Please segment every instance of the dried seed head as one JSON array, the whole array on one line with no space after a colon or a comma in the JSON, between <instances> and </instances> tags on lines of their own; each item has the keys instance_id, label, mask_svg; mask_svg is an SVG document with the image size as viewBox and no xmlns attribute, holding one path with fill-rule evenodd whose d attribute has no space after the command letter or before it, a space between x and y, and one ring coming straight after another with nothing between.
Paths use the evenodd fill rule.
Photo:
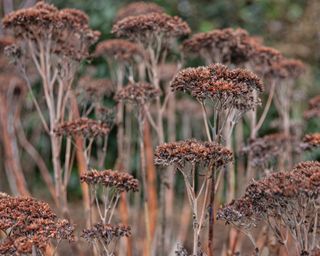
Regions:
<instances>
[{"instance_id":1,"label":"dried seed head","mask_svg":"<svg viewBox=\"0 0 320 256\"><path fill-rule=\"evenodd\" d=\"M306 150L312 150L310 149L320 148L320 133L312 133L314 134L309 134L305 135L302 141L301 147Z\"/></svg>"},{"instance_id":2,"label":"dried seed head","mask_svg":"<svg viewBox=\"0 0 320 256\"><path fill-rule=\"evenodd\" d=\"M302 75L305 71L305 67L303 63L301 61L293 59L288 59L283 57L279 60L274 62L272 62L270 70L267 74L265 74L266 78L291 79L295 79Z\"/></svg>"},{"instance_id":3,"label":"dried seed head","mask_svg":"<svg viewBox=\"0 0 320 256\"><path fill-rule=\"evenodd\" d=\"M129 191L137 192L139 187L139 183L137 179L136 179L131 175L125 172L120 171L106 170L102 171L93 170L89 171L88 171L80 177L81 182L84 182L90 185L99 185L99 184L106 187L112 187L116 189L120 192Z\"/></svg>"},{"instance_id":4,"label":"dried seed head","mask_svg":"<svg viewBox=\"0 0 320 256\"><path fill-rule=\"evenodd\" d=\"M180 18L175 16L174 17L161 13L150 13L150 14L128 17L123 19L119 21L114 25L112 29L112 33L119 37L126 37L131 40L140 42L144 44L149 44L154 41L158 38L162 38L168 40L171 38L175 38L187 35L190 33L190 29L187 23Z\"/></svg>"},{"instance_id":5,"label":"dried seed head","mask_svg":"<svg viewBox=\"0 0 320 256\"><path fill-rule=\"evenodd\" d=\"M88 241L92 243L97 239L104 242L107 245L111 243L112 241L117 240L122 237L127 237L131 236L131 228L132 227L121 224L117 225L98 223L91 228L86 229L82 231L81 237Z\"/></svg>"},{"instance_id":6,"label":"dried seed head","mask_svg":"<svg viewBox=\"0 0 320 256\"><path fill-rule=\"evenodd\" d=\"M9 255L32 254L32 246L39 250L43 251L52 239L59 241L62 239L73 241L73 236L72 235L74 228L67 220L59 219L50 208L48 204L28 197L14 197L8 196L0 196L0 229L8 235L0 242L0 255Z\"/></svg>"},{"instance_id":7,"label":"dried seed head","mask_svg":"<svg viewBox=\"0 0 320 256\"><path fill-rule=\"evenodd\" d=\"M79 85L77 89L78 93L86 99L94 101L101 99L104 96L110 96L113 92L114 90L113 85L111 80L107 79L96 79L89 76L83 76L79 81Z\"/></svg>"},{"instance_id":8,"label":"dried seed head","mask_svg":"<svg viewBox=\"0 0 320 256\"><path fill-rule=\"evenodd\" d=\"M257 223L259 220L255 214L253 207L252 201L248 198L241 198L238 200L233 200L233 201L222 208L219 209L217 213L217 219L221 219L225 221L227 225L228 224L232 224L240 228L249 230L257 226Z\"/></svg>"},{"instance_id":9,"label":"dried seed head","mask_svg":"<svg viewBox=\"0 0 320 256\"><path fill-rule=\"evenodd\" d=\"M120 101L126 101L132 103L134 103L140 105L146 104L147 102L151 101L157 97L160 96L160 90L149 84L144 82L139 82L133 84L131 83L126 86L118 91L115 96L115 100Z\"/></svg>"},{"instance_id":10,"label":"dried seed head","mask_svg":"<svg viewBox=\"0 0 320 256\"><path fill-rule=\"evenodd\" d=\"M50 47L49 52L78 61L88 56L88 48L97 41L100 33L96 31L92 31L89 27L87 15L79 10L69 9L65 9L59 10L52 5L40 2L33 7L19 10L11 13L4 17L2 21L4 28L12 31L16 39L23 42L26 40L35 44L50 42Z\"/></svg>"},{"instance_id":11,"label":"dried seed head","mask_svg":"<svg viewBox=\"0 0 320 256\"><path fill-rule=\"evenodd\" d=\"M320 95L317 95L309 100L308 105L309 105L307 110L304 113L304 117L307 119L315 118L320 117Z\"/></svg>"},{"instance_id":12,"label":"dried seed head","mask_svg":"<svg viewBox=\"0 0 320 256\"><path fill-rule=\"evenodd\" d=\"M243 153L250 154L252 157L252 161L249 163L253 166L267 168L268 164L278 156L285 150L286 146L290 141L290 138L283 133L273 133L275 134L270 134L250 141L248 146L244 147L242 150Z\"/></svg>"},{"instance_id":13,"label":"dried seed head","mask_svg":"<svg viewBox=\"0 0 320 256\"><path fill-rule=\"evenodd\" d=\"M263 46L257 44L255 48L250 57L250 62L254 72L260 76L268 76L268 74L274 74L274 63L278 62L283 58L282 54L278 51L272 48Z\"/></svg>"},{"instance_id":14,"label":"dried seed head","mask_svg":"<svg viewBox=\"0 0 320 256\"><path fill-rule=\"evenodd\" d=\"M63 123L56 128L54 129L54 133L58 136L78 136L80 135L89 138L93 138L97 136L107 136L112 128L106 123L86 118L80 118L75 120Z\"/></svg>"},{"instance_id":15,"label":"dried seed head","mask_svg":"<svg viewBox=\"0 0 320 256\"><path fill-rule=\"evenodd\" d=\"M169 165L184 165L188 162L195 164L214 165L218 167L223 166L232 161L232 152L228 149L218 144L210 142L203 142L195 140L188 140L182 141L169 143L165 143L158 146L155 153L155 163L158 165L168 166Z\"/></svg>"},{"instance_id":16,"label":"dried seed head","mask_svg":"<svg viewBox=\"0 0 320 256\"><path fill-rule=\"evenodd\" d=\"M254 44L255 40L243 29L236 29L226 28L228 29L214 30L209 32L203 33L199 33L194 35L183 43L183 51L188 54L193 55L199 55L203 58L206 59L210 58L210 61L219 62L228 64L232 63L236 65L242 64L247 62L252 54L252 52L254 49Z\"/></svg>"},{"instance_id":17,"label":"dried seed head","mask_svg":"<svg viewBox=\"0 0 320 256\"><path fill-rule=\"evenodd\" d=\"M239 69L229 70L226 66L219 64L215 64L208 67L188 68L179 72L171 82L171 87L173 91L183 91L189 93L200 101L202 101L207 98L221 103L222 106L234 108L243 111L251 109L258 105L261 102L253 95L262 91L263 87L261 80L250 71Z\"/></svg>"},{"instance_id":18,"label":"dried seed head","mask_svg":"<svg viewBox=\"0 0 320 256\"><path fill-rule=\"evenodd\" d=\"M116 61L125 63L138 62L142 60L145 56L145 54L142 48L138 45L129 41L121 39L110 39L112 40L107 40L102 42L97 45L95 53L96 56L105 56L107 59L110 58L114 59Z\"/></svg>"},{"instance_id":19,"label":"dried seed head","mask_svg":"<svg viewBox=\"0 0 320 256\"><path fill-rule=\"evenodd\" d=\"M164 9L158 5L154 3L140 2L135 2L130 4L123 6L125 7L120 8L116 15L115 21L118 21L130 16L137 16L145 14L156 13L164 13Z\"/></svg>"}]
</instances>

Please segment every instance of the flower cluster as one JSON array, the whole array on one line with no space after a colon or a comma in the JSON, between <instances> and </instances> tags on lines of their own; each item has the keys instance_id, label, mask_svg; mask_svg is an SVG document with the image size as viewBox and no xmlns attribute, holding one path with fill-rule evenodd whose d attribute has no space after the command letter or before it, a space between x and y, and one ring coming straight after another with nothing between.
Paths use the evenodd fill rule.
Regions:
<instances>
[{"instance_id":1,"label":"flower cluster","mask_svg":"<svg viewBox=\"0 0 320 256\"><path fill-rule=\"evenodd\" d=\"M136 83L131 83L126 86L118 91L115 96L116 101L126 101L137 104L142 105L154 99L159 96L160 96L160 90L149 84L144 82L140 82Z\"/></svg>"},{"instance_id":2,"label":"flower cluster","mask_svg":"<svg viewBox=\"0 0 320 256\"><path fill-rule=\"evenodd\" d=\"M74 136L81 135L85 137L92 138L99 136L105 136L109 134L110 130L110 126L106 123L82 117L78 119L60 124L57 128L54 129L54 133L58 136L63 136L61 135L70 136Z\"/></svg>"},{"instance_id":3,"label":"flower cluster","mask_svg":"<svg viewBox=\"0 0 320 256\"><path fill-rule=\"evenodd\" d=\"M106 56L107 58L111 58L117 61L127 63L134 61L138 62L142 60L143 59L145 54L143 50L140 46L135 43L126 40L120 39L112 39L104 41L103 41L97 45L95 53L96 56Z\"/></svg>"},{"instance_id":4,"label":"flower cluster","mask_svg":"<svg viewBox=\"0 0 320 256\"><path fill-rule=\"evenodd\" d=\"M155 164L160 165L166 166L175 164L180 166L185 165L186 161L194 164L199 163L206 165L223 166L232 161L232 152L228 149L218 144L209 142L203 142L195 140L185 140L187 141L182 141L162 144L157 147L155 154Z\"/></svg>"},{"instance_id":5,"label":"flower cluster","mask_svg":"<svg viewBox=\"0 0 320 256\"><path fill-rule=\"evenodd\" d=\"M305 72L305 67L303 63L301 61L293 59L288 59L283 57L279 60L271 63L270 71L266 73L266 78L291 79L296 79L300 76Z\"/></svg>"},{"instance_id":6,"label":"flower cluster","mask_svg":"<svg viewBox=\"0 0 320 256\"><path fill-rule=\"evenodd\" d=\"M13 197L6 195L0 195L0 229L6 236L0 241L0 255L19 255L32 253L33 249L44 251L46 246L49 245L51 240L55 240L59 241L63 239L71 241L74 239L72 235L74 228L67 220L59 219L52 211L47 203L26 197Z\"/></svg>"},{"instance_id":7,"label":"flower cluster","mask_svg":"<svg viewBox=\"0 0 320 256\"><path fill-rule=\"evenodd\" d=\"M320 117L320 95L317 95L309 100L308 105L309 105L307 110L304 112L304 116L307 120L308 119L316 117Z\"/></svg>"},{"instance_id":8,"label":"flower cluster","mask_svg":"<svg viewBox=\"0 0 320 256\"><path fill-rule=\"evenodd\" d=\"M207 67L188 68L179 72L171 82L171 87L173 91L182 91L187 92L201 101L207 98L221 103L221 106L227 107L231 106L236 109L243 110L253 109L254 107L261 102L254 97L255 92L259 93L264 89L260 79L250 71L239 69L230 70L226 66L219 64L215 64Z\"/></svg>"},{"instance_id":9,"label":"flower cluster","mask_svg":"<svg viewBox=\"0 0 320 256\"><path fill-rule=\"evenodd\" d=\"M214 30L209 32L203 33L199 33L194 35L183 43L183 51L189 54L200 54L204 58L211 57L210 61L226 63L242 64L248 61L254 49L254 39L250 37L246 30L240 29L232 29L228 28L226 29L219 30Z\"/></svg>"},{"instance_id":10,"label":"flower cluster","mask_svg":"<svg viewBox=\"0 0 320 256\"><path fill-rule=\"evenodd\" d=\"M290 138L283 133L275 133L273 134L269 134L259 138L250 141L248 146L244 147L241 152L251 155L252 159L250 163L253 166L258 167L267 168L268 164L278 156L285 150L286 146L290 141Z\"/></svg>"},{"instance_id":11,"label":"flower cluster","mask_svg":"<svg viewBox=\"0 0 320 256\"><path fill-rule=\"evenodd\" d=\"M92 170L87 172L80 177L81 182L84 182L88 184L96 185L100 184L106 187L111 187L117 189L119 192L130 191L130 190L134 192L138 191L139 185L138 180L136 179L131 175L125 172L109 170L100 171L94 170Z\"/></svg>"},{"instance_id":12,"label":"flower cluster","mask_svg":"<svg viewBox=\"0 0 320 256\"><path fill-rule=\"evenodd\" d=\"M89 242L94 242L95 240L99 240L103 242L104 244L109 245L112 241L117 240L122 237L127 237L131 236L131 230L130 226L122 225L124 224L115 225L109 224L97 223L91 228L85 229L80 236Z\"/></svg>"},{"instance_id":13,"label":"flower cluster","mask_svg":"<svg viewBox=\"0 0 320 256\"><path fill-rule=\"evenodd\" d=\"M65 9L59 10L52 5L47 4L43 2L39 2L34 7L19 10L9 14L3 18L3 24L4 28L12 30L15 38L22 41L26 39L32 42L36 42L40 41L45 42L50 42L51 47L50 51L58 55L68 56L70 58L76 60L80 60L88 56L88 50L89 46L96 42L101 33L93 31L89 28L89 21L87 15L81 11L73 9Z\"/></svg>"},{"instance_id":14,"label":"flower cluster","mask_svg":"<svg viewBox=\"0 0 320 256\"><path fill-rule=\"evenodd\" d=\"M93 100L103 97L104 95L109 96L112 94L113 90L113 84L111 80L107 79L95 79L89 76L85 76L79 80L79 84L78 90L80 95L81 94L86 98Z\"/></svg>"},{"instance_id":15,"label":"flower cluster","mask_svg":"<svg viewBox=\"0 0 320 256\"><path fill-rule=\"evenodd\" d=\"M316 148L320 148L320 133L312 133L314 134L309 134L305 135L302 141L302 145L301 145L303 149L311 150L312 149Z\"/></svg>"},{"instance_id":16,"label":"flower cluster","mask_svg":"<svg viewBox=\"0 0 320 256\"><path fill-rule=\"evenodd\" d=\"M279 242L284 242L285 238L282 233L281 226L285 227L291 233L293 238L299 247L301 252L305 251L309 252L319 246L319 236L320 230L318 225L314 225L320 210L319 200L320 198L320 162L305 162L299 164L290 171L284 171L273 173L261 180L252 182L246 189L245 194L242 198L226 206L219 210L218 217L241 228L243 226L250 228L247 224L248 218L257 221L262 220L269 224ZM307 241L314 241L308 245ZM244 205L243 201L247 202Z\"/></svg>"},{"instance_id":17,"label":"flower cluster","mask_svg":"<svg viewBox=\"0 0 320 256\"><path fill-rule=\"evenodd\" d=\"M113 26L112 31L116 36L121 37L126 37L131 40L136 41L147 44L154 41L155 37L161 37L167 40L171 38L175 38L187 35L190 33L190 29L187 23L180 18L176 16L173 17L163 13L152 13L148 14L135 16L130 16L119 21Z\"/></svg>"},{"instance_id":18,"label":"flower cluster","mask_svg":"<svg viewBox=\"0 0 320 256\"><path fill-rule=\"evenodd\" d=\"M136 16L145 14L156 13L164 13L164 9L158 5L154 3L140 2L136 2L126 5L118 10L115 20L118 21L130 16Z\"/></svg>"}]
</instances>

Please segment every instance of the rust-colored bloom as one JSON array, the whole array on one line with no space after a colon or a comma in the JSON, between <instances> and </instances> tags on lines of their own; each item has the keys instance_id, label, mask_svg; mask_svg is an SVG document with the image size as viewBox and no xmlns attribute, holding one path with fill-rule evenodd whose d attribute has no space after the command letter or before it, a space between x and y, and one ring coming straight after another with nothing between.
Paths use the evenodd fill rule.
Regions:
<instances>
[{"instance_id":1,"label":"rust-colored bloom","mask_svg":"<svg viewBox=\"0 0 320 256\"><path fill-rule=\"evenodd\" d=\"M144 82L140 82L136 83L131 83L119 90L115 96L116 101L127 101L133 103L140 104L144 104L154 99L160 95L160 90L149 84Z\"/></svg>"},{"instance_id":2,"label":"rust-colored bloom","mask_svg":"<svg viewBox=\"0 0 320 256\"><path fill-rule=\"evenodd\" d=\"M304 149L306 149L310 150L316 148L320 148L320 133L312 133L314 134L309 134L305 135L302 141L302 145L300 146Z\"/></svg>"},{"instance_id":3,"label":"rust-colored bloom","mask_svg":"<svg viewBox=\"0 0 320 256\"><path fill-rule=\"evenodd\" d=\"M137 179L136 179L131 175L125 172L119 171L109 170L99 171L95 170L91 170L89 171L88 171L80 177L81 182L85 182L85 183L93 185L97 185L99 184L107 187L111 187L116 189L120 192L127 191L131 191L135 192L138 191L139 185L139 183Z\"/></svg>"},{"instance_id":4,"label":"rust-colored bloom","mask_svg":"<svg viewBox=\"0 0 320 256\"><path fill-rule=\"evenodd\" d=\"M212 164L216 166L223 166L232 161L232 152L228 149L218 144L210 142L203 142L195 140L188 140L182 141L169 143L165 143L158 146L155 153L155 163L158 165L162 165L166 166L171 165L183 165L187 162L195 164L198 163L206 165Z\"/></svg>"},{"instance_id":5,"label":"rust-colored bloom","mask_svg":"<svg viewBox=\"0 0 320 256\"><path fill-rule=\"evenodd\" d=\"M101 79L93 78L89 76L84 76L79 80L78 93L83 95L82 96L85 98L87 98L91 100L96 100L104 96L110 96L114 90L112 81L108 79Z\"/></svg>"},{"instance_id":6,"label":"rust-colored bloom","mask_svg":"<svg viewBox=\"0 0 320 256\"><path fill-rule=\"evenodd\" d=\"M141 61L144 57L145 54L143 50L140 46L135 43L126 40L120 39L109 39L111 40L106 40L99 43L96 48L95 55L98 56L104 56L107 58L111 58L117 61L122 62L129 63L127 62L137 61L135 62Z\"/></svg>"},{"instance_id":7,"label":"rust-colored bloom","mask_svg":"<svg viewBox=\"0 0 320 256\"><path fill-rule=\"evenodd\" d=\"M17 41L28 41L37 44L41 42L47 47L50 45L49 52L76 60L80 60L88 56L88 52L89 46L96 42L100 34L99 32L91 30L89 27L87 15L81 11L73 9L65 9L59 10L52 5L47 4L43 2L39 2L35 6L13 12L4 17L2 21L4 28L12 31L14 36ZM51 44L46 45L49 41Z\"/></svg>"},{"instance_id":8,"label":"rust-colored bloom","mask_svg":"<svg viewBox=\"0 0 320 256\"><path fill-rule=\"evenodd\" d=\"M304 112L304 116L306 119L317 118L315 117L320 117L320 95L317 95L309 100L308 105L308 109Z\"/></svg>"},{"instance_id":9,"label":"rust-colored bloom","mask_svg":"<svg viewBox=\"0 0 320 256\"><path fill-rule=\"evenodd\" d=\"M239 69L230 70L226 66L219 64L215 64L207 67L188 68L179 72L171 82L171 87L173 91L182 91L187 92L201 101L205 100L207 98L221 103L224 108L230 107L241 110L245 110L252 109L261 102L254 97L254 92L259 93L264 89L260 79L250 71Z\"/></svg>"},{"instance_id":10,"label":"rust-colored bloom","mask_svg":"<svg viewBox=\"0 0 320 256\"><path fill-rule=\"evenodd\" d=\"M91 228L86 229L82 231L81 237L88 241L93 243L96 239L103 241L106 245L110 244L111 241L116 240L122 237L127 237L131 236L131 227L123 224L115 225L109 224L97 223Z\"/></svg>"},{"instance_id":11,"label":"rust-colored bloom","mask_svg":"<svg viewBox=\"0 0 320 256\"><path fill-rule=\"evenodd\" d=\"M228 28L226 29L219 29L204 33L198 33L194 35L183 43L183 51L188 54L195 55L200 55L204 59L211 62L219 62L227 64L242 64L248 61L254 49L254 44L255 40L243 29L234 29Z\"/></svg>"},{"instance_id":12,"label":"rust-colored bloom","mask_svg":"<svg viewBox=\"0 0 320 256\"><path fill-rule=\"evenodd\" d=\"M145 14L156 13L164 13L164 9L158 5L154 3L140 2L135 2L124 6L118 10L117 15L116 13L115 21L118 21L130 16L136 16Z\"/></svg>"},{"instance_id":13,"label":"rust-colored bloom","mask_svg":"<svg viewBox=\"0 0 320 256\"><path fill-rule=\"evenodd\" d=\"M245 147L241 150L245 153L249 154L252 158L251 162L252 166L257 166L267 168L269 163L273 160L278 156L284 151L288 143L290 143L290 138L283 133L272 133L274 134L269 134L259 138L250 141L248 146Z\"/></svg>"},{"instance_id":14,"label":"rust-colored bloom","mask_svg":"<svg viewBox=\"0 0 320 256\"><path fill-rule=\"evenodd\" d=\"M155 38L162 38L166 40L179 37L190 34L190 29L187 23L180 18L175 16L173 17L166 14L160 13L150 13L150 14L128 17L123 19L119 21L113 26L112 31L116 36L121 37L126 37L134 41L140 42L144 44L149 44L155 41Z\"/></svg>"},{"instance_id":15,"label":"rust-colored bloom","mask_svg":"<svg viewBox=\"0 0 320 256\"><path fill-rule=\"evenodd\" d=\"M38 251L44 251L45 247L49 244L52 239L59 241L62 239L73 240L73 236L72 235L74 228L67 220L59 219L51 209L47 203L27 197L12 197L7 195L5 196L0 196L0 229L7 235L0 243L0 254L2 255L31 254L33 246Z\"/></svg>"},{"instance_id":16,"label":"rust-colored bloom","mask_svg":"<svg viewBox=\"0 0 320 256\"><path fill-rule=\"evenodd\" d=\"M223 219L228 223L232 223L241 228L246 228L251 226L247 224L247 218L242 218L245 216L252 218L254 222L261 220L267 221L273 231L276 238L282 243L285 238L281 236L279 225L277 223L281 222L283 226L292 237L301 252L311 252L318 244L317 234L320 232L319 227L314 225L319 213L320 185L320 162L303 162L294 167L292 171L282 171L273 173L258 181L253 181L247 188L243 197L219 210L218 216ZM311 244L307 248L303 246L306 242L315 239L315 243ZM302 237L298 232L300 228L306 231ZM303 218L303 222L299 221Z\"/></svg>"},{"instance_id":17,"label":"rust-colored bloom","mask_svg":"<svg viewBox=\"0 0 320 256\"><path fill-rule=\"evenodd\" d=\"M54 131L57 136L63 136L61 135L70 136L74 136L83 135L81 136L92 138L98 136L105 136L109 134L111 128L110 127L107 123L101 122L96 120L85 118L84 117L60 124Z\"/></svg>"}]
</instances>

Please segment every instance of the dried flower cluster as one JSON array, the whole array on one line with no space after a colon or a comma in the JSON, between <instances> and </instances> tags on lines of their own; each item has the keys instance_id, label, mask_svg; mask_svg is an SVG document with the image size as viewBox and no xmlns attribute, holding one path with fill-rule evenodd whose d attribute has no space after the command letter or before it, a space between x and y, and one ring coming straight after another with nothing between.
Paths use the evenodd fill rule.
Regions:
<instances>
[{"instance_id":1,"label":"dried flower cluster","mask_svg":"<svg viewBox=\"0 0 320 256\"><path fill-rule=\"evenodd\" d=\"M305 135L302 141L302 145L301 145L303 149L312 150L310 149L320 148L320 133L312 133L314 134L309 134Z\"/></svg>"},{"instance_id":2,"label":"dried flower cluster","mask_svg":"<svg viewBox=\"0 0 320 256\"><path fill-rule=\"evenodd\" d=\"M246 31L242 29L232 29L228 28L226 29L218 30L214 30L209 32L203 33L198 33L194 35L183 43L183 51L189 54L200 54L204 58L209 58L213 58L214 62L230 63L237 64L242 64L248 61L251 56L254 49L254 39L250 37ZM212 60L210 59L211 64Z\"/></svg>"},{"instance_id":3,"label":"dried flower cluster","mask_svg":"<svg viewBox=\"0 0 320 256\"><path fill-rule=\"evenodd\" d=\"M215 64L207 67L188 68L179 72L171 82L171 87L173 91L182 91L187 92L201 101L207 98L221 103L224 109L231 106L236 109L243 110L248 110L254 108L260 101L253 96L254 92L260 92L264 89L260 79L250 71L239 69L229 70L226 66L219 64Z\"/></svg>"},{"instance_id":4,"label":"dried flower cluster","mask_svg":"<svg viewBox=\"0 0 320 256\"><path fill-rule=\"evenodd\" d=\"M232 161L232 152L228 149L218 144L209 142L203 142L195 140L185 140L187 141L182 141L162 144L157 147L155 154L155 163L158 165L162 165L166 166L176 164L174 165L183 166L187 161L194 164L199 163L206 165L222 166Z\"/></svg>"},{"instance_id":5,"label":"dried flower cluster","mask_svg":"<svg viewBox=\"0 0 320 256\"><path fill-rule=\"evenodd\" d=\"M130 16L137 16L145 14L156 13L164 13L164 9L158 5L154 3L140 2L135 2L130 4L123 6L125 7L120 8L118 12L117 13L115 20L118 21Z\"/></svg>"},{"instance_id":6,"label":"dried flower cluster","mask_svg":"<svg viewBox=\"0 0 320 256\"><path fill-rule=\"evenodd\" d=\"M110 96L112 94L113 90L113 85L111 80L107 79L95 79L89 76L85 76L79 80L79 83L78 92L86 98L93 100L98 99L106 95L106 96Z\"/></svg>"},{"instance_id":7,"label":"dried flower cluster","mask_svg":"<svg viewBox=\"0 0 320 256\"><path fill-rule=\"evenodd\" d=\"M172 17L166 14L160 13L150 13L150 14L128 17L123 19L119 21L113 26L112 31L116 36L121 37L126 37L132 40L147 44L154 41L155 37L159 37L163 38L167 40L171 38L175 38L187 35L190 33L190 29L187 23L180 18L176 16Z\"/></svg>"},{"instance_id":8,"label":"dried flower cluster","mask_svg":"<svg viewBox=\"0 0 320 256\"><path fill-rule=\"evenodd\" d=\"M299 164L289 172L276 172L259 181L252 182L247 188L244 196L238 201L234 202L219 210L218 217L241 228L243 226L251 229L251 226L246 224L253 221L253 223L262 220L269 224L279 242L284 243L286 240L284 228L291 233L293 238L298 246L301 253L309 252L318 247L320 242L319 237L320 232L319 225L317 218L320 212L320 206L319 202L320 196L320 162L305 162ZM243 201L247 202L244 205Z\"/></svg>"},{"instance_id":9,"label":"dried flower cluster","mask_svg":"<svg viewBox=\"0 0 320 256\"><path fill-rule=\"evenodd\" d=\"M110 126L106 123L86 118L83 117L75 120L63 123L57 127L54 131L54 133L58 136L63 136L61 135L70 136L74 136L81 135L85 137L92 138L96 137L97 136L105 136L109 134L110 130Z\"/></svg>"},{"instance_id":10,"label":"dried flower cluster","mask_svg":"<svg viewBox=\"0 0 320 256\"><path fill-rule=\"evenodd\" d=\"M130 191L130 190L134 192L138 191L139 185L138 180L136 179L131 175L125 172L109 170L100 171L94 170L92 170L85 173L85 174L80 177L81 182L84 182L88 184L96 185L98 184L102 185L106 187L112 187L116 189L120 192L126 191Z\"/></svg>"},{"instance_id":11,"label":"dried flower cluster","mask_svg":"<svg viewBox=\"0 0 320 256\"><path fill-rule=\"evenodd\" d=\"M109 40L103 41L97 45L95 53L96 56L104 56L108 58L114 59L117 61L126 63L130 63L134 61L138 62L142 60L144 58L145 54L142 48L138 45L129 41L121 39L113 39Z\"/></svg>"},{"instance_id":12,"label":"dried flower cluster","mask_svg":"<svg viewBox=\"0 0 320 256\"><path fill-rule=\"evenodd\" d=\"M304 117L307 119L315 118L316 117L320 117L320 95L317 95L309 100L308 105L309 105L307 110L304 113Z\"/></svg>"},{"instance_id":13,"label":"dried flower cluster","mask_svg":"<svg viewBox=\"0 0 320 256\"><path fill-rule=\"evenodd\" d=\"M126 101L137 104L142 105L156 98L156 97L160 96L160 90L149 84L144 82L140 82L136 83L131 83L119 90L115 96L116 101Z\"/></svg>"},{"instance_id":14,"label":"dried flower cluster","mask_svg":"<svg viewBox=\"0 0 320 256\"><path fill-rule=\"evenodd\" d=\"M248 146L243 148L243 152L251 155L252 159L251 164L256 167L268 168L268 164L278 156L285 150L286 146L290 141L290 138L283 133L275 133L273 134L269 134L259 138L250 141Z\"/></svg>"},{"instance_id":15,"label":"dried flower cluster","mask_svg":"<svg viewBox=\"0 0 320 256\"><path fill-rule=\"evenodd\" d=\"M71 241L74 239L72 235L74 228L67 220L57 218L47 203L35 200L36 199L25 197L12 197L4 194L0 196L0 229L6 236L0 241L0 255L19 255L32 253L34 249L37 251L44 251L45 247L53 240L59 241L63 239Z\"/></svg>"},{"instance_id":16,"label":"dried flower cluster","mask_svg":"<svg viewBox=\"0 0 320 256\"><path fill-rule=\"evenodd\" d=\"M112 240L116 240L122 237L127 237L131 236L131 230L130 226L122 225L124 224L115 225L99 223L97 223L91 228L83 230L81 237L82 237L88 241L88 242L92 242L96 239L103 241L104 243L108 245Z\"/></svg>"},{"instance_id":17,"label":"dried flower cluster","mask_svg":"<svg viewBox=\"0 0 320 256\"><path fill-rule=\"evenodd\" d=\"M59 10L52 5L47 4L43 2L39 2L33 7L16 11L9 14L3 19L3 24L4 28L12 30L15 38L22 41L26 39L35 42L41 41L46 42L50 41L51 49L50 47L51 52L60 55L67 56L72 59L79 60L89 55L88 50L89 46L93 44L97 40L100 35L100 33L96 31L92 31L89 27L87 15L79 10L71 9L65 9Z\"/></svg>"}]
</instances>

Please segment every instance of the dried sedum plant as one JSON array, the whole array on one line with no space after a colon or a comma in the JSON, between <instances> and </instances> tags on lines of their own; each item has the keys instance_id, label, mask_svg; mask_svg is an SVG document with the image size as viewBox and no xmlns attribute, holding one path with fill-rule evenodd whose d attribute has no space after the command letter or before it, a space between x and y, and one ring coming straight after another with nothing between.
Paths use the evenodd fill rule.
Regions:
<instances>
[{"instance_id":1,"label":"dried sedum plant","mask_svg":"<svg viewBox=\"0 0 320 256\"><path fill-rule=\"evenodd\" d=\"M92 218L94 215L94 207L90 208L91 216L91 227L83 230L81 237L93 244L93 245L100 255L109 255L107 256L115 255L118 240L122 237L127 237L131 235L131 227L121 224L117 225L111 224L113 217L114 217L116 208L122 193L131 191L136 193L139 189L139 181L129 174L124 172L109 170L100 171L94 170L88 171L80 177L80 181L89 185L91 193L92 206L94 203L98 211L99 218L100 218L98 223L92 224Z\"/></svg>"},{"instance_id":2,"label":"dried sedum plant","mask_svg":"<svg viewBox=\"0 0 320 256\"><path fill-rule=\"evenodd\" d=\"M307 119L316 118L320 117L320 95L317 95L309 100L308 105L309 105L307 110L304 113L304 117Z\"/></svg>"},{"instance_id":3,"label":"dried sedum plant","mask_svg":"<svg viewBox=\"0 0 320 256\"><path fill-rule=\"evenodd\" d=\"M297 255L309 255L314 250L319 247L320 242L319 237L320 232L318 219L320 212L320 207L319 203L320 195L319 185L320 179L320 162L303 162L297 165L289 172L279 172L273 173L261 180L252 182L247 188L243 197L220 209L217 216L225 221L234 225L246 233L256 247L251 231L258 221L262 221L266 223L273 232L279 243L287 247L289 235L295 243L297 251Z\"/></svg>"},{"instance_id":4,"label":"dried sedum plant","mask_svg":"<svg viewBox=\"0 0 320 256\"><path fill-rule=\"evenodd\" d=\"M273 162L277 159L286 148L286 144L290 142L290 138L283 133L274 133L270 134L254 139L250 140L249 145L242 149L242 152L251 155L251 159L250 163L253 167L258 168L265 171L272 171L274 164Z\"/></svg>"},{"instance_id":5,"label":"dried sedum plant","mask_svg":"<svg viewBox=\"0 0 320 256\"><path fill-rule=\"evenodd\" d=\"M51 209L47 203L28 197L14 197L1 193L0 198L0 229L4 236L0 241L0 255L45 255L46 248L54 242L55 247L58 247L60 242L63 240L73 241L73 235L74 227L66 219L59 219Z\"/></svg>"},{"instance_id":6,"label":"dried sedum plant","mask_svg":"<svg viewBox=\"0 0 320 256\"><path fill-rule=\"evenodd\" d=\"M213 173L213 166L216 168L215 171L232 161L232 152L218 144L211 142L203 142L195 140L187 140L162 144L157 147L155 154L155 164L165 166L172 165L176 167L179 172L183 175L186 190L192 212L193 225L193 246L192 255L198 256L203 254L201 246L201 236L206 217L206 211L207 199L209 195L210 180Z\"/></svg>"},{"instance_id":7,"label":"dried sedum plant","mask_svg":"<svg viewBox=\"0 0 320 256\"><path fill-rule=\"evenodd\" d=\"M59 123L64 121L66 115L66 111L72 92L71 90L75 73L81 61L85 59L89 56L89 47L97 41L100 33L89 28L89 20L86 14L81 11L72 9L65 9L59 10L52 5L43 2L39 2L33 7L16 11L9 14L3 18L2 22L4 28L12 33L15 39L15 44L7 47L6 52L17 66L27 82L28 87L36 108L40 116L43 125L50 138L54 173L55 195L55 200L58 207L65 216L69 215L67 200L67 183L66 185L63 177L69 177L61 162L60 155L62 148L61 139L53 133ZM31 59L41 78L44 97L47 109L40 109L39 99L35 98L27 70L27 59ZM44 110L47 110L49 115L49 121L47 121L44 114Z\"/></svg>"},{"instance_id":8,"label":"dried sedum plant","mask_svg":"<svg viewBox=\"0 0 320 256\"><path fill-rule=\"evenodd\" d=\"M115 18L115 21L117 21L121 20L130 16L135 16L152 13L164 13L164 9L158 5L154 3L149 3L141 1L142 2L134 2L124 6L118 10L117 14Z\"/></svg>"},{"instance_id":9,"label":"dried sedum plant","mask_svg":"<svg viewBox=\"0 0 320 256\"><path fill-rule=\"evenodd\" d=\"M320 148L320 133L312 133L314 134L309 134L305 135L303 139L302 138L302 143L301 147L306 150L311 150L315 149Z\"/></svg>"}]
</instances>

